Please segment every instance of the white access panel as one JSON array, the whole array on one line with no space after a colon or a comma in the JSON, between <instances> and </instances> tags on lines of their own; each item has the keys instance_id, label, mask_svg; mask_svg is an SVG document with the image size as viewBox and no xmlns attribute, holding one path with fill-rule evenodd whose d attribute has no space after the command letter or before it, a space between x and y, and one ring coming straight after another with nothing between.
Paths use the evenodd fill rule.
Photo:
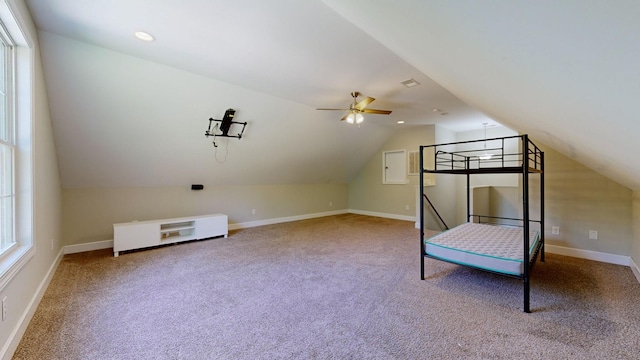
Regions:
<instances>
[{"instance_id":1,"label":"white access panel","mask_svg":"<svg viewBox=\"0 0 640 360\"><path fill-rule=\"evenodd\" d=\"M406 171L406 150L397 150L395 151L389 151L383 152L383 163L382 168L383 184L407 184Z\"/></svg>"}]
</instances>

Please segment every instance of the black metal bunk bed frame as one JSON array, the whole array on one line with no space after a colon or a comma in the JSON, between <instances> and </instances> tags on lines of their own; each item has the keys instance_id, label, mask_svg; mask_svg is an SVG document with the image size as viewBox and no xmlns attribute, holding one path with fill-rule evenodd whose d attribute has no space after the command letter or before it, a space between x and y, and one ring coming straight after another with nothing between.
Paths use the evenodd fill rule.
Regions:
<instances>
[{"instance_id":1,"label":"black metal bunk bed frame","mask_svg":"<svg viewBox=\"0 0 640 360\"><path fill-rule=\"evenodd\" d=\"M523 283L523 309L525 313L530 313L530 274L538 255L544 263L544 153L525 135L515 136L420 146L420 173L448 174L465 175L467 183L466 189L467 221L471 221L475 217L480 223L482 219L520 221L523 228L524 255L522 275L512 275L473 266L471 267L505 276L521 279ZM470 203L470 176L476 174L522 174L522 219L504 218L475 214L471 214ZM529 197L529 174L540 174L540 220L530 220ZM448 261L443 259L426 254L424 233L425 229L424 210L425 206L420 206L421 279L425 280L425 258L431 258L443 261ZM530 256L529 228L531 222L540 224L540 241ZM519 143L519 153L505 153L505 140L516 139ZM424 152L429 149L433 149L434 164L432 169L425 169ZM484 144L482 148L448 151L439 149L462 145L467 144L463 146L472 146L476 144ZM423 176L420 177L421 198L425 197ZM487 149L485 144L500 142L500 146ZM488 151L492 151L492 157L484 156Z\"/></svg>"}]
</instances>

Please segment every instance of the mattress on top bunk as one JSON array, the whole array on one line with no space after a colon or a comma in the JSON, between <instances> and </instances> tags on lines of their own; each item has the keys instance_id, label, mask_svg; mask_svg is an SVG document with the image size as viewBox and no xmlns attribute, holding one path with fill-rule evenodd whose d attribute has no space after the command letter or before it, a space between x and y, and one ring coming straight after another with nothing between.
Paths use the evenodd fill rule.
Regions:
<instances>
[{"instance_id":1,"label":"mattress on top bunk","mask_svg":"<svg viewBox=\"0 0 640 360\"><path fill-rule=\"evenodd\" d=\"M523 257L524 241L522 228L508 227L474 223L465 223L428 239L425 241L426 249L426 254L444 260L464 265L472 266L501 273L519 276L524 273ZM536 248L539 240L539 231L531 230L529 237L529 254L532 255Z\"/></svg>"}]
</instances>

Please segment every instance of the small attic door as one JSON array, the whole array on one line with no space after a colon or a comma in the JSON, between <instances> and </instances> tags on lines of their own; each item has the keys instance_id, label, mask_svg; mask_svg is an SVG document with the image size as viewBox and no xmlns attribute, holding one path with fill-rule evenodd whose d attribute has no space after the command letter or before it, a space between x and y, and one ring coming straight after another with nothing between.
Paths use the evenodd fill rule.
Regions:
<instances>
[{"instance_id":1,"label":"small attic door","mask_svg":"<svg viewBox=\"0 0 640 360\"><path fill-rule=\"evenodd\" d=\"M387 151L383 152L382 176L383 184L407 184L406 173L406 150L396 150L394 151Z\"/></svg>"}]
</instances>

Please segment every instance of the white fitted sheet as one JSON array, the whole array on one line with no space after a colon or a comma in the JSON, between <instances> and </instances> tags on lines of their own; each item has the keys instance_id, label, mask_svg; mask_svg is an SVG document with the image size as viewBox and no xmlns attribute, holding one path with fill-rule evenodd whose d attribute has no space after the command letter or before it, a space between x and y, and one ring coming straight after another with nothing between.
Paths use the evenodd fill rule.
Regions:
<instances>
[{"instance_id":1,"label":"white fitted sheet","mask_svg":"<svg viewBox=\"0 0 640 360\"><path fill-rule=\"evenodd\" d=\"M463 265L472 266L511 275L522 275L524 271L523 256L524 249L522 228L472 223L465 223L435 236L425 240L425 250L427 255ZM531 229L529 236L529 255L531 256L536 249L539 239L539 232Z\"/></svg>"}]
</instances>

